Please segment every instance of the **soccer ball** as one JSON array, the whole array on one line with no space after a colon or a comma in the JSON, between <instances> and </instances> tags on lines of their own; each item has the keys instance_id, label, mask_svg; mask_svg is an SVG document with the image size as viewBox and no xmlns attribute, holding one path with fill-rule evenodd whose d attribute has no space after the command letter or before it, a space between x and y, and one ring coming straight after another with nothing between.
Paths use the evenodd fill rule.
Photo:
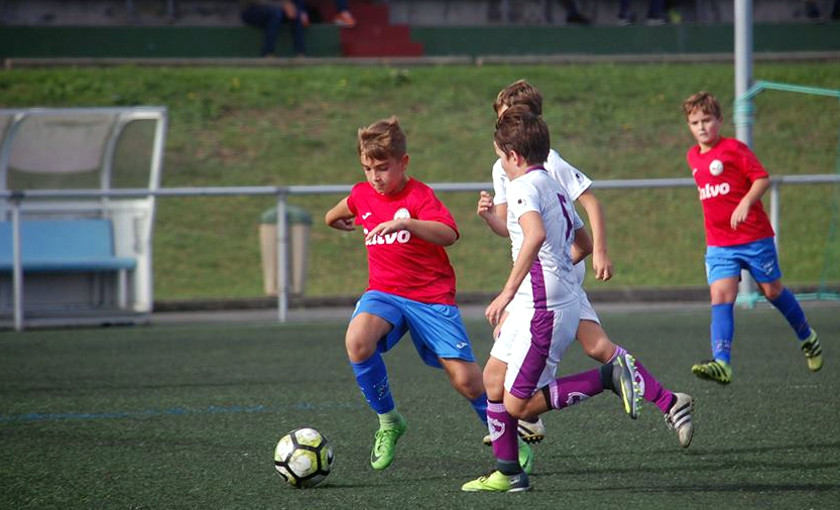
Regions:
<instances>
[{"instance_id":1,"label":"soccer ball","mask_svg":"<svg viewBox=\"0 0 840 510\"><path fill-rule=\"evenodd\" d=\"M324 480L330 472L334 459L333 451L326 438L319 432L312 428L300 428L291 431L280 439L276 446L274 454L275 467L280 476L288 483L294 487L300 489L314 487Z\"/></svg>"}]
</instances>

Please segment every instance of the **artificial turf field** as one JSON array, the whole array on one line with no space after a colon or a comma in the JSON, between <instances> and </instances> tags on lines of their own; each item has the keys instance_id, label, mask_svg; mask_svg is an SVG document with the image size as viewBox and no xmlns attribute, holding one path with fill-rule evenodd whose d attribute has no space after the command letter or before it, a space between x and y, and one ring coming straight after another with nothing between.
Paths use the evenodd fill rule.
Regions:
<instances>
[{"instance_id":1,"label":"artificial turf field","mask_svg":"<svg viewBox=\"0 0 840 510\"><path fill-rule=\"evenodd\" d=\"M357 389L343 350L344 320L291 324L199 324L0 333L0 488L0 508L238 509L289 508L608 508L837 508L840 497L840 312L838 303L805 303L806 313L821 336L826 362L822 372L810 374L786 324L769 306L737 311L733 383L726 387L693 378L688 367L708 355L708 311L697 309L601 313L606 329L668 387L696 397L694 442L682 451L654 405L646 404L636 422L624 416L614 395L605 393L577 406L544 416L549 436L536 449L536 466L529 494L460 493L460 485L492 467L491 451L479 442L485 431L466 402L451 390L442 372L422 366L408 338L386 357L394 396L409 425L391 468L375 473L367 463L376 421ZM329 438L337 455L332 475L318 488L300 491L286 486L274 472L271 451L284 432L300 426L315 426ZM466 322L481 362L489 351L489 326L471 318ZM559 371L567 373L595 367L573 343Z\"/></svg>"}]
</instances>

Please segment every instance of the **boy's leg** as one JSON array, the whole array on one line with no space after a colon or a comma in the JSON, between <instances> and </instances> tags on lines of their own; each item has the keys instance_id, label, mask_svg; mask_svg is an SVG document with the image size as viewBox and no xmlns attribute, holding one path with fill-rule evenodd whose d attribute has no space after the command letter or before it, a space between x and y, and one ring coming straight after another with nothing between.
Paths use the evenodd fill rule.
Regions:
<instances>
[{"instance_id":1,"label":"boy's leg","mask_svg":"<svg viewBox=\"0 0 840 510\"><path fill-rule=\"evenodd\" d=\"M490 474L464 484L461 490L469 492L481 491L502 492L516 492L529 490L528 476L520 461L520 447L529 448L523 443L519 442L516 427L516 420L508 413L503 402L505 393L503 387L507 364L491 356L485 367L484 379L490 400L487 406L487 422L496 461L496 469Z\"/></svg>"},{"instance_id":2,"label":"boy's leg","mask_svg":"<svg viewBox=\"0 0 840 510\"><path fill-rule=\"evenodd\" d=\"M541 442L545 438L546 432L546 428L540 416L533 416L519 419L517 425L519 436L523 441L529 444L533 444ZM504 312L499 322L494 329L493 336L496 338L509 313ZM482 439L485 445L490 446L491 442L489 434Z\"/></svg>"},{"instance_id":3,"label":"boy's leg","mask_svg":"<svg viewBox=\"0 0 840 510\"><path fill-rule=\"evenodd\" d=\"M490 401L487 408L488 427L490 431L494 455L496 459L496 469L491 473L464 484L462 490L468 492L488 491L493 492L518 492L530 490L528 476L520 464L518 438L516 427L516 421L507 411L502 401Z\"/></svg>"},{"instance_id":4,"label":"boy's leg","mask_svg":"<svg viewBox=\"0 0 840 510\"><path fill-rule=\"evenodd\" d=\"M347 331L345 339L345 345L358 385L370 407L377 413L379 424L371 454L371 464L373 468L379 470L387 468L393 462L396 442L405 432L406 422L396 409L389 385L387 371L379 347L380 343L384 351L396 344L404 332L398 310L387 301L387 297L381 298L371 293L366 293L359 301ZM376 314L370 312L376 309Z\"/></svg>"},{"instance_id":5,"label":"boy's leg","mask_svg":"<svg viewBox=\"0 0 840 510\"><path fill-rule=\"evenodd\" d=\"M809 369L817 372L822 366L822 353L817 335L810 327L802 309L792 292L783 286L781 281L782 275L778 260L778 255L773 237L752 243L744 248L744 258L749 265L750 272L765 296L779 311L786 319L796 334L800 342L800 347L805 355Z\"/></svg>"},{"instance_id":6,"label":"boy's leg","mask_svg":"<svg viewBox=\"0 0 840 510\"><path fill-rule=\"evenodd\" d=\"M734 305L737 295L742 263L741 255L736 248L709 246L706 252L706 266L707 280L710 286L711 308L710 340L713 359L693 365L691 370L698 378L712 380L721 384L729 384L732 378L731 361L731 348L734 332Z\"/></svg>"},{"instance_id":7,"label":"boy's leg","mask_svg":"<svg viewBox=\"0 0 840 510\"><path fill-rule=\"evenodd\" d=\"M458 359L452 359L440 358L439 361L447 375L451 384L456 391L467 399L475 412L485 426L487 423L486 411L487 407L487 396L484 391L484 387L481 370L476 362L468 362Z\"/></svg>"},{"instance_id":8,"label":"boy's leg","mask_svg":"<svg viewBox=\"0 0 840 510\"><path fill-rule=\"evenodd\" d=\"M636 358L635 364L637 372L637 379L644 399L655 404L662 412L669 427L676 432L681 446L686 447L690 444L693 433L693 426L691 420L691 412L693 408L693 400L689 395L673 393L663 386ZM612 342L600 324L598 317L584 293L584 297L581 301L581 320L576 334L576 338L582 346L587 355L594 359L603 363L611 363L619 356L628 353L623 347ZM686 409L685 402L690 404Z\"/></svg>"},{"instance_id":9,"label":"boy's leg","mask_svg":"<svg viewBox=\"0 0 840 510\"><path fill-rule=\"evenodd\" d=\"M484 390L484 385L481 372L476 362L467 362L457 359L445 359L441 358L440 362L447 374L453 387L468 400L484 426L488 427L487 409L488 405L488 397ZM530 448L520 441L519 456L519 463L528 475L533 470L533 454ZM486 442L492 445L491 435L486 435Z\"/></svg>"},{"instance_id":10,"label":"boy's leg","mask_svg":"<svg viewBox=\"0 0 840 510\"><path fill-rule=\"evenodd\" d=\"M768 283L758 283L771 303L786 319L796 334L800 342L800 347L805 355L808 366L811 371L817 371L821 369L823 364L821 347L816 332L811 328L803 311L798 301L792 292L781 284L780 280Z\"/></svg>"},{"instance_id":11,"label":"boy's leg","mask_svg":"<svg viewBox=\"0 0 840 510\"><path fill-rule=\"evenodd\" d=\"M608 389L616 391L621 398L626 413L635 419L638 412L638 403L641 399L641 389L636 380L635 364L631 355L624 354L611 363L606 364L599 368L553 380L532 398L527 407L529 413L537 411L544 405L549 409L560 409L577 404Z\"/></svg>"}]
</instances>

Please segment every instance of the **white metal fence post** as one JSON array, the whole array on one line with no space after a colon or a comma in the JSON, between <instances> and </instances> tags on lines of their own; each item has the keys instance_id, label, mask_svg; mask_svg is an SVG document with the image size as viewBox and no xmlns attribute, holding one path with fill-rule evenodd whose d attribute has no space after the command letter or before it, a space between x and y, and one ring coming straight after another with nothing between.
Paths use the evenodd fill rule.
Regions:
<instances>
[{"instance_id":1,"label":"white metal fence post","mask_svg":"<svg viewBox=\"0 0 840 510\"><path fill-rule=\"evenodd\" d=\"M20 212L21 202L20 197L13 195L11 200L12 230L13 286L13 301L14 329L21 332L24 328L23 293L23 277L21 239L21 231Z\"/></svg>"},{"instance_id":2,"label":"white metal fence post","mask_svg":"<svg viewBox=\"0 0 840 510\"><path fill-rule=\"evenodd\" d=\"M276 247L277 263L277 277L278 321L282 323L287 321L289 286L288 241L288 231L286 217L286 208L287 192L284 190L277 193L276 219L277 243Z\"/></svg>"}]
</instances>

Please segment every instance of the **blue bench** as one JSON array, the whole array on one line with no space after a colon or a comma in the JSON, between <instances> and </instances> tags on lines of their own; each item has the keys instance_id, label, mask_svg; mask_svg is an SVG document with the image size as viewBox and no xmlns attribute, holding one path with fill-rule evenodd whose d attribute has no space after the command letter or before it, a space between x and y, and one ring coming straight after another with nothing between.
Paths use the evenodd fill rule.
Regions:
<instances>
[{"instance_id":1,"label":"blue bench","mask_svg":"<svg viewBox=\"0 0 840 510\"><path fill-rule=\"evenodd\" d=\"M120 257L115 255L113 229L110 219L61 219L57 220L26 220L21 222L21 255L23 272L53 273L58 272L108 272L133 270L137 263L136 259L129 257ZM8 222L0 222L0 272L12 272L13 266L12 223Z\"/></svg>"}]
</instances>

